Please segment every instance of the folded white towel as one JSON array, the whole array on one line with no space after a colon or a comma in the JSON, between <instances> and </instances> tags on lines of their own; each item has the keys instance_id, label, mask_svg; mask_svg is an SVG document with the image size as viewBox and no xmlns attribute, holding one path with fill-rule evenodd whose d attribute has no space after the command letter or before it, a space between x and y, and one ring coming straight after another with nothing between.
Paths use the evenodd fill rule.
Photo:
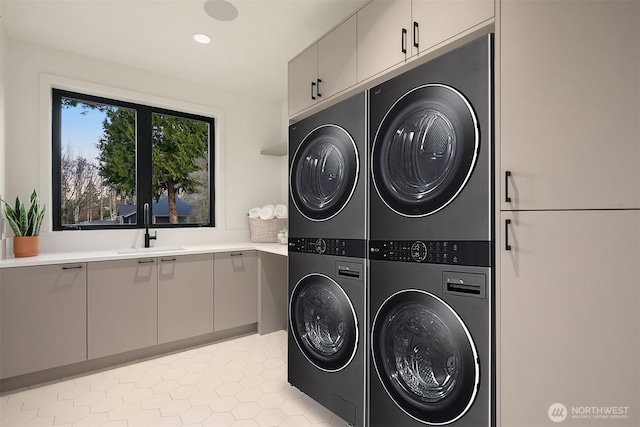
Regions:
<instances>
[{"instance_id":1,"label":"folded white towel","mask_svg":"<svg viewBox=\"0 0 640 427\"><path fill-rule=\"evenodd\" d=\"M260 216L260 214L261 208L257 207L254 207L249 210L248 214L250 218L259 218Z\"/></svg>"},{"instance_id":2,"label":"folded white towel","mask_svg":"<svg viewBox=\"0 0 640 427\"><path fill-rule=\"evenodd\" d=\"M274 205L265 205L260 211L260 218L264 220L268 219L272 219L275 218L275 209Z\"/></svg>"},{"instance_id":3,"label":"folded white towel","mask_svg":"<svg viewBox=\"0 0 640 427\"><path fill-rule=\"evenodd\" d=\"M279 219L287 218L288 216L288 211L286 206L281 204L279 204L275 206L275 214L276 218L281 218Z\"/></svg>"}]
</instances>

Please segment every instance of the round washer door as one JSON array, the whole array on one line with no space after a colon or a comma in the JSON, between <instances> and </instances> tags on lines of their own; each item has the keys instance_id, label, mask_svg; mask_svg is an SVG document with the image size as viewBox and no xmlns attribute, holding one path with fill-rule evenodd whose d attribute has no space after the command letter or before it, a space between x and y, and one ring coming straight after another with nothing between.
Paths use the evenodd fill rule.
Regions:
<instances>
[{"instance_id":1,"label":"round washer door","mask_svg":"<svg viewBox=\"0 0 640 427\"><path fill-rule=\"evenodd\" d=\"M376 372L386 391L397 406L410 416L423 423L433 425L444 425L459 419L467 412L475 399L480 378L480 374L475 345L464 323L451 307L433 294L417 290L404 290L393 295L384 302L375 316L372 333L372 350Z\"/></svg>"},{"instance_id":2,"label":"round washer door","mask_svg":"<svg viewBox=\"0 0 640 427\"><path fill-rule=\"evenodd\" d=\"M359 160L356 146L354 141L347 131L337 125L324 125L313 130L305 137L298 147L293 157L290 172L290 190L295 207L306 218L315 221L323 221L332 218L344 208L353 194L356 185L359 169Z\"/></svg>"},{"instance_id":3,"label":"round washer door","mask_svg":"<svg viewBox=\"0 0 640 427\"><path fill-rule=\"evenodd\" d=\"M318 274L309 274L301 279L296 285L291 295L289 306L289 315L291 331L297 345L308 360L319 369L330 372L339 371L348 365L356 354L358 338L357 320L355 310L344 290L332 279L324 275Z\"/></svg>"},{"instance_id":4,"label":"round washer door","mask_svg":"<svg viewBox=\"0 0 640 427\"><path fill-rule=\"evenodd\" d=\"M372 176L377 193L388 207L401 215L411 217L427 216L442 209L454 200L468 180L475 165L479 146L479 132L476 115L467 99L457 90L449 86L438 84L430 84L415 88L401 97L386 113L376 133L372 148Z\"/></svg>"}]
</instances>

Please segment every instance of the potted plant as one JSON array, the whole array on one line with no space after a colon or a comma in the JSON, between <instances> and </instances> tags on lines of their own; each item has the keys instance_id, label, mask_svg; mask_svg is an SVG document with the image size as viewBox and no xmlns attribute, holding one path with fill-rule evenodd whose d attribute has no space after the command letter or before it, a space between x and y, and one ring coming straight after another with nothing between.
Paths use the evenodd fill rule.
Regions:
<instances>
[{"instance_id":1,"label":"potted plant","mask_svg":"<svg viewBox=\"0 0 640 427\"><path fill-rule=\"evenodd\" d=\"M41 206L36 190L34 190L30 197L30 207L27 209L17 196L15 206L11 206L8 202L4 201L5 207L5 216L15 235L13 247L15 257L22 257L37 256L39 248L39 233L46 209L46 205Z\"/></svg>"}]
</instances>

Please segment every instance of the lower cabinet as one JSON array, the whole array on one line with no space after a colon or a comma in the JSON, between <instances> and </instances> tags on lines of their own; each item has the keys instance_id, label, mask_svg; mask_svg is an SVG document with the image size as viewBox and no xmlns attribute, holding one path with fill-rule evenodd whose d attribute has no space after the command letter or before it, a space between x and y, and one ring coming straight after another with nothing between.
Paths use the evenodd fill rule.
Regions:
<instances>
[{"instance_id":1,"label":"lower cabinet","mask_svg":"<svg viewBox=\"0 0 640 427\"><path fill-rule=\"evenodd\" d=\"M86 297L87 269L85 263L73 264L7 268L0 269L0 348L2 353L0 359L0 379L83 361L87 359L86 344L87 331L86 326Z\"/></svg>"},{"instance_id":2,"label":"lower cabinet","mask_svg":"<svg viewBox=\"0 0 640 427\"><path fill-rule=\"evenodd\" d=\"M257 322L257 256L256 251L240 251L236 252L218 253L214 254L214 332Z\"/></svg>"},{"instance_id":3,"label":"lower cabinet","mask_svg":"<svg viewBox=\"0 0 640 427\"><path fill-rule=\"evenodd\" d=\"M158 257L158 343L160 344L213 332L213 303L214 299L213 290L213 254L201 254L197 255Z\"/></svg>"},{"instance_id":4,"label":"lower cabinet","mask_svg":"<svg viewBox=\"0 0 640 427\"><path fill-rule=\"evenodd\" d=\"M111 261L94 262L88 263L88 335L88 355L90 359L111 355L154 345L158 343L158 279L156 258L146 258Z\"/></svg>"},{"instance_id":5,"label":"lower cabinet","mask_svg":"<svg viewBox=\"0 0 640 427\"><path fill-rule=\"evenodd\" d=\"M500 258L498 351L500 418L502 426L534 427L555 425L567 417L563 425L603 425L638 426L640 422L637 405L640 398L639 366L640 332L639 297L640 279L640 210L613 211L548 211L502 212L502 229L503 239L497 252ZM607 415L610 419L596 417Z\"/></svg>"}]
</instances>

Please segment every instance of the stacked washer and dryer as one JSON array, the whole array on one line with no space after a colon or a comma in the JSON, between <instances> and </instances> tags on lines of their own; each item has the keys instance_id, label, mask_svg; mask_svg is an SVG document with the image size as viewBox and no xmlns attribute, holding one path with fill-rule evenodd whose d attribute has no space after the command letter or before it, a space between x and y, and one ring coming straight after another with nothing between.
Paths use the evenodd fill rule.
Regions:
<instances>
[{"instance_id":1,"label":"stacked washer and dryer","mask_svg":"<svg viewBox=\"0 0 640 427\"><path fill-rule=\"evenodd\" d=\"M367 349L366 324L366 281L367 185L366 94L362 92L289 127L289 238L288 257L289 279L288 381L309 396L341 417L351 425L363 426L365 413Z\"/></svg>"},{"instance_id":2,"label":"stacked washer and dryer","mask_svg":"<svg viewBox=\"0 0 640 427\"><path fill-rule=\"evenodd\" d=\"M363 93L290 126L289 352L288 381L353 425L396 426L450 425L455 426L495 426L494 260L493 123L493 35L486 35L406 72Z\"/></svg>"}]
</instances>

